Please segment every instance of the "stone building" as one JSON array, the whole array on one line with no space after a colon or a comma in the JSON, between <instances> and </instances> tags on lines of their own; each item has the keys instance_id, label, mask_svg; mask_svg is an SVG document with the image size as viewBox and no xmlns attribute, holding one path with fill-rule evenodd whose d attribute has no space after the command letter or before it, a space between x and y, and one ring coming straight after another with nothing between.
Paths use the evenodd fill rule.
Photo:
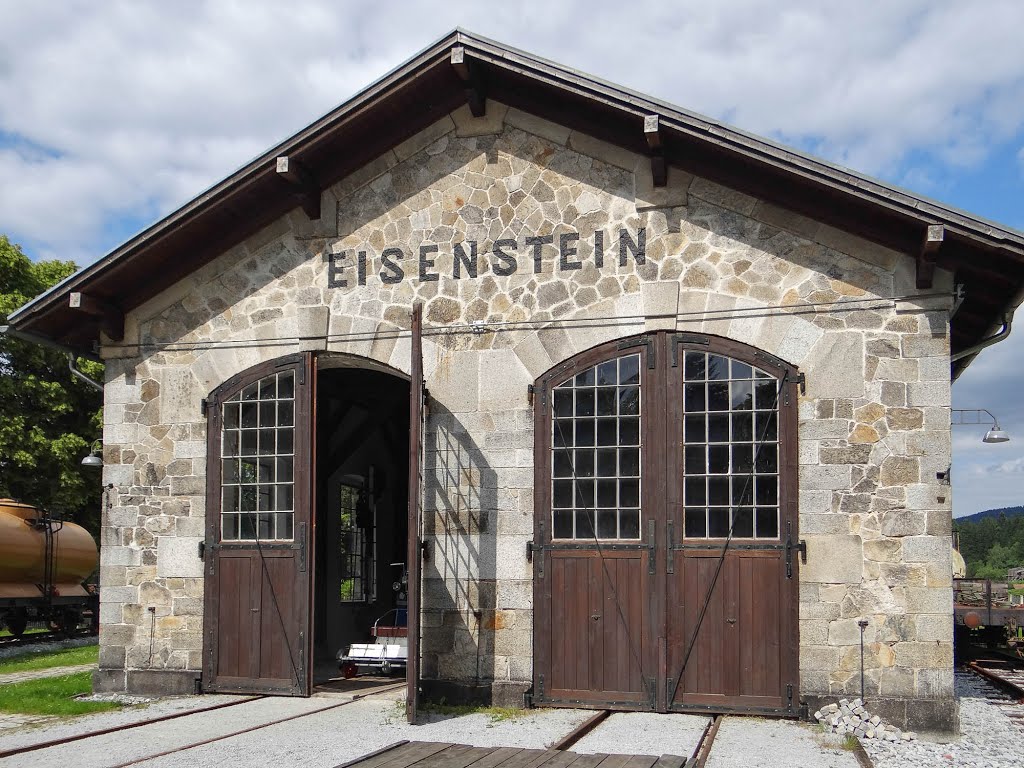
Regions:
<instances>
[{"instance_id":1,"label":"stone building","mask_svg":"<svg viewBox=\"0 0 1024 768\"><path fill-rule=\"evenodd\" d=\"M824 698L859 692L861 626L870 709L909 727L954 728L949 466L951 381L1000 331L1021 299L1024 236L690 113L462 32L457 31L11 317L13 331L100 356L106 362L99 691L259 691L306 695L346 644L364 639L375 617L403 607L400 565L409 565L410 690L424 695L664 711L742 711L793 716Z\"/></svg>"}]
</instances>

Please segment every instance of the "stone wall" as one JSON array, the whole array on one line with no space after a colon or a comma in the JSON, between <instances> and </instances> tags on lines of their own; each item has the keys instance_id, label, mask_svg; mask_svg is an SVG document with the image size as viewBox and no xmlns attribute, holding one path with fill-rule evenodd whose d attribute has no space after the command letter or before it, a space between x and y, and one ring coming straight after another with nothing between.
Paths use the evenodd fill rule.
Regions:
<instances>
[{"instance_id":1,"label":"stone wall","mask_svg":"<svg viewBox=\"0 0 1024 768\"><path fill-rule=\"evenodd\" d=\"M859 691L859 617L867 618L865 687L869 697L899 702L949 699L952 689L952 626L949 489L939 477L950 465L948 315L950 275L940 272L930 296L916 296L912 259L698 177L670 168L667 187L653 188L647 159L491 101L485 119L458 110L323 193L324 219L312 223L296 210L130 314L125 346L108 346L104 481L113 485L103 519L101 685L123 688L127 671L200 669L202 570L198 555L205 514L205 423L199 401L227 378L259 362L305 348L364 357L409 372L409 314L414 301L425 305L424 369L432 405L427 430L425 525L431 555L424 572L424 677L523 691L532 676L532 573L524 543L533 537L533 421L527 386L552 366L598 343L652 329L676 328L738 339L798 366L808 375L800 406L800 535L808 542L808 562L800 571L801 690L822 697ZM517 258L516 271L494 251Z\"/></svg>"}]
</instances>

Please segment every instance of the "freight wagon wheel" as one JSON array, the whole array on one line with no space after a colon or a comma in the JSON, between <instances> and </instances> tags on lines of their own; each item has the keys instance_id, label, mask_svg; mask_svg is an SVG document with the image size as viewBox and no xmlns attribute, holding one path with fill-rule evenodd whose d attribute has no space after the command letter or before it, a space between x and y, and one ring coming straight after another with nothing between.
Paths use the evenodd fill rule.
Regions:
<instances>
[{"instance_id":1,"label":"freight wagon wheel","mask_svg":"<svg viewBox=\"0 0 1024 768\"><path fill-rule=\"evenodd\" d=\"M23 614L8 614L5 619L5 625L13 637L21 637L24 633L27 627L27 616Z\"/></svg>"},{"instance_id":2,"label":"freight wagon wheel","mask_svg":"<svg viewBox=\"0 0 1024 768\"><path fill-rule=\"evenodd\" d=\"M358 672L358 666L352 662L346 662L341 667L342 676L346 679L351 679L357 676Z\"/></svg>"},{"instance_id":3,"label":"freight wagon wheel","mask_svg":"<svg viewBox=\"0 0 1024 768\"><path fill-rule=\"evenodd\" d=\"M55 631L67 636L73 635L76 630L80 620L78 613L73 610L66 610L51 618L48 623L51 630Z\"/></svg>"}]
</instances>

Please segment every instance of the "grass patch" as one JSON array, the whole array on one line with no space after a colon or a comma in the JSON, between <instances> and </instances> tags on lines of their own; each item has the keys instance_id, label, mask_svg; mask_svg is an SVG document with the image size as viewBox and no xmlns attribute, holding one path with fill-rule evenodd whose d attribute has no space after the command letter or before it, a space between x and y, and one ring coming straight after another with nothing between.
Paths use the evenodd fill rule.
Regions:
<instances>
[{"instance_id":1,"label":"grass patch","mask_svg":"<svg viewBox=\"0 0 1024 768\"><path fill-rule=\"evenodd\" d=\"M27 652L11 658L0 660L0 674L4 674L44 669L55 667L98 663L98 645L92 645L79 647L39 653Z\"/></svg>"},{"instance_id":2,"label":"grass patch","mask_svg":"<svg viewBox=\"0 0 1024 768\"><path fill-rule=\"evenodd\" d=\"M0 689L0 712L60 716L65 717L119 709L122 705L116 702L90 702L75 700L75 696L91 693L91 672L84 672L76 674L32 680L4 685Z\"/></svg>"},{"instance_id":3,"label":"grass patch","mask_svg":"<svg viewBox=\"0 0 1024 768\"><path fill-rule=\"evenodd\" d=\"M841 748L848 751L852 751L856 750L859 742L856 736L852 734L845 734L840 746Z\"/></svg>"}]
</instances>

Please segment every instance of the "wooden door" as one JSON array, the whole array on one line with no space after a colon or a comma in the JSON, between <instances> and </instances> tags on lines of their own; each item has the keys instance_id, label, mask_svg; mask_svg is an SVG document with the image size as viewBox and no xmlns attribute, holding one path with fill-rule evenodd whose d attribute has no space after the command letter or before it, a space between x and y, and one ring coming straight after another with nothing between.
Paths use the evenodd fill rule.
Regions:
<instances>
[{"instance_id":1,"label":"wooden door","mask_svg":"<svg viewBox=\"0 0 1024 768\"><path fill-rule=\"evenodd\" d=\"M311 684L310 647L310 614L312 579L312 410L314 381L311 354L304 353L261 365L230 380L212 394L208 403L207 530L205 553L205 587L203 687L205 691L309 695Z\"/></svg>"},{"instance_id":2,"label":"wooden door","mask_svg":"<svg viewBox=\"0 0 1024 768\"><path fill-rule=\"evenodd\" d=\"M650 459L642 435L654 427L655 390L653 347L644 338L597 350L556 369L539 382L535 432L538 479L535 491L536 516L535 577L535 702L539 704L649 709L655 706L656 682L654 672L658 594L655 588L657 491L655 484L641 482L641 466Z\"/></svg>"},{"instance_id":3,"label":"wooden door","mask_svg":"<svg viewBox=\"0 0 1024 768\"><path fill-rule=\"evenodd\" d=\"M798 707L796 533L796 372L777 359L737 343L706 336L661 333L598 348L551 372L538 382L535 583L535 697L538 703L681 711L741 711L795 715ZM634 383L612 380L612 370L632 369L636 360L640 413L623 413L621 391ZM642 503L635 513L623 494L636 478ZM601 499L601 487L618 494Z\"/></svg>"},{"instance_id":4,"label":"wooden door","mask_svg":"<svg viewBox=\"0 0 1024 768\"><path fill-rule=\"evenodd\" d=\"M674 363L667 372L671 431L666 447L669 486L667 520L670 535L666 579L666 622L669 678L665 701L669 710L745 711L795 715L799 705L797 655L798 565L793 557L797 522L796 487L797 372L772 356L728 340L680 334L668 337Z\"/></svg>"},{"instance_id":5,"label":"wooden door","mask_svg":"<svg viewBox=\"0 0 1024 768\"><path fill-rule=\"evenodd\" d=\"M412 334L411 349L410 390L409 410L410 418L408 457L409 469L408 481L407 618L407 684L406 715L409 723L416 723L419 693L421 564L422 551L421 522L423 432L425 396L422 366L422 304L416 303L413 308L411 328Z\"/></svg>"}]
</instances>

